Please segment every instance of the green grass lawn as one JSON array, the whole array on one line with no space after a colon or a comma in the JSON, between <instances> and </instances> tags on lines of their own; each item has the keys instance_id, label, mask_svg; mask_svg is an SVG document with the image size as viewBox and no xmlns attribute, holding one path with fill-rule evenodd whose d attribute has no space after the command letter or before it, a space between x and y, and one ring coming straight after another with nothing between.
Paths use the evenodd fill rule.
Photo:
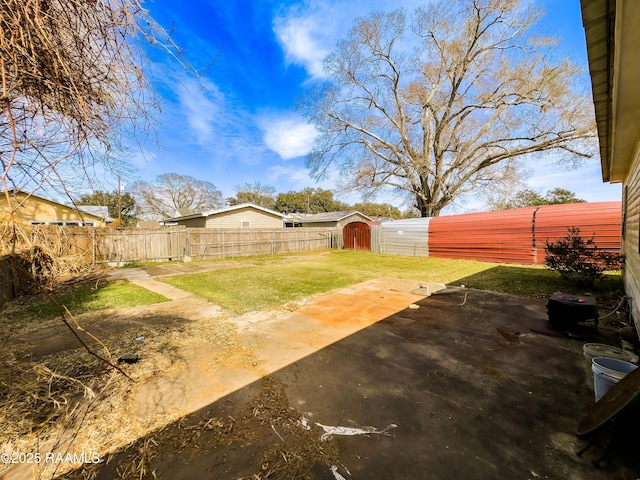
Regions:
<instances>
[{"instance_id":1,"label":"green grass lawn","mask_svg":"<svg viewBox=\"0 0 640 480\"><path fill-rule=\"evenodd\" d=\"M525 296L546 297L557 291L568 293L585 293L563 280L558 274L541 267L528 267L486 263L469 260L456 260L427 257L405 257L347 251L334 251L328 255L289 262L273 262L265 261L262 265L161 278L160 280L200 296L238 314L268 308L319 293L378 277L392 277L437 282L453 285L504 292ZM596 287L603 291L619 288L621 281L619 275L613 275Z\"/></svg>"},{"instance_id":2,"label":"green grass lawn","mask_svg":"<svg viewBox=\"0 0 640 480\"><path fill-rule=\"evenodd\" d=\"M67 307L72 314L77 315L85 312L102 310L112 308L117 309L168 301L166 297L129 282L121 281L113 283L106 283L98 285L92 284L83 284L63 293L58 296L58 301ZM52 301L48 300L33 304L23 309L21 313L26 316L33 316L44 319L60 315L60 308Z\"/></svg>"}]
</instances>

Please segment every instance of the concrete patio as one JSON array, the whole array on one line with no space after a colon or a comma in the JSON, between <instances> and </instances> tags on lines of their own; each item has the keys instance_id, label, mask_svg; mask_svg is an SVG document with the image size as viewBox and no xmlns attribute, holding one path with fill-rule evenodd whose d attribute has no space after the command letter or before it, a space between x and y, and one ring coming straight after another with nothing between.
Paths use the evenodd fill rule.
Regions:
<instances>
[{"instance_id":1,"label":"concrete patio","mask_svg":"<svg viewBox=\"0 0 640 480\"><path fill-rule=\"evenodd\" d=\"M229 479L252 478L377 479L639 479L640 465L636 453L638 422L629 417L613 440L611 452L598 470L592 463L603 452L601 441L580 457L575 453L586 443L573 433L595 398L587 386L582 348L587 341L615 341L614 337L593 336L591 328L570 337L547 328L546 299L529 299L481 291L450 288L433 295L333 343L321 345L311 353L207 405L176 424L140 440L124 451L116 454L100 470L97 478L114 479L116 469L138 462L145 445L156 445L146 457L146 478L186 479L201 478ZM277 348L287 349L286 341Z\"/></svg>"}]
</instances>

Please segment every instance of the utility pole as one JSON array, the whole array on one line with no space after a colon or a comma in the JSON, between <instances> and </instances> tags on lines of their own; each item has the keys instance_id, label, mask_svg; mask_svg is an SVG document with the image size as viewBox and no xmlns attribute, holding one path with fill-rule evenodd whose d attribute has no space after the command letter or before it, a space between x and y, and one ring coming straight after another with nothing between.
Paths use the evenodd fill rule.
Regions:
<instances>
[{"instance_id":1,"label":"utility pole","mask_svg":"<svg viewBox=\"0 0 640 480\"><path fill-rule=\"evenodd\" d=\"M118 179L118 207L117 205L118 211L118 222L120 227L124 226L123 225L122 222L122 218L121 197L121 180L119 176Z\"/></svg>"}]
</instances>

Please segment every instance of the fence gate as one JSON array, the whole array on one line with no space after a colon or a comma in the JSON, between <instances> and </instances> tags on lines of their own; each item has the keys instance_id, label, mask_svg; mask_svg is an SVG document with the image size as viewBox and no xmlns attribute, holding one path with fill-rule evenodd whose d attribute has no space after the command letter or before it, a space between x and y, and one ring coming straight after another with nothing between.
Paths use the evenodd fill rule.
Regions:
<instances>
[{"instance_id":1,"label":"fence gate","mask_svg":"<svg viewBox=\"0 0 640 480\"><path fill-rule=\"evenodd\" d=\"M350 222L343 229L344 249L350 250L371 251L371 228L369 224L362 222Z\"/></svg>"}]
</instances>

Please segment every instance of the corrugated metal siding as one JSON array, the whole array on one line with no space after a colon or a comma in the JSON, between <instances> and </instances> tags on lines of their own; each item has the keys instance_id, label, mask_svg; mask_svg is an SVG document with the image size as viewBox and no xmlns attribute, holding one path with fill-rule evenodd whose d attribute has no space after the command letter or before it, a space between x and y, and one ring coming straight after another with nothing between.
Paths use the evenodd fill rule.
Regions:
<instances>
[{"instance_id":1,"label":"corrugated metal siding","mask_svg":"<svg viewBox=\"0 0 640 480\"><path fill-rule=\"evenodd\" d=\"M576 227L580 229L581 236L586 239L593 237L596 246L619 254L621 247L622 217L622 209L621 202L595 202L588 203L542 206L535 215L535 240L534 263L540 264L544 263L545 251L545 243L554 241L567 235L569 227Z\"/></svg>"},{"instance_id":2,"label":"corrugated metal siding","mask_svg":"<svg viewBox=\"0 0 640 480\"><path fill-rule=\"evenodd\" d=\"M429 256L429 224L432 219L428 218L419 218L415 219L410 219L385 222L380 225L379 230L379 249L380 253L410 256Z\"/></svg>"},{"instance_id":3,"label":"corrugated metal siding","mask_svg":"<svg viewBox=\"0 0 640 480\"><path fill-rule=\"evenodd\" d=\"M432 218L429 227L429 251L431 256L447 258L472 259L489 262L533 264L532 226L532 218L535 207L519 209L465 214Z\"/></svg>"},{"instance_id":4,"label":"corrugated metal siding","mask_svg":"<svg viewBox=\"0 0 640 480\"><path fill-rule=\"evenodd\" d=\"M436 257L468 259L491 262L527 264L544 264L544 253L545 241L553 241L568 234L568 227L577 226L585 238L593 238L598 246L613 252L620 252L621 220L621 202L595 202L578 204L556 205L509 210L475 213L432 218L429 227L429 255Z\"/></svg>"}]
</instances>

